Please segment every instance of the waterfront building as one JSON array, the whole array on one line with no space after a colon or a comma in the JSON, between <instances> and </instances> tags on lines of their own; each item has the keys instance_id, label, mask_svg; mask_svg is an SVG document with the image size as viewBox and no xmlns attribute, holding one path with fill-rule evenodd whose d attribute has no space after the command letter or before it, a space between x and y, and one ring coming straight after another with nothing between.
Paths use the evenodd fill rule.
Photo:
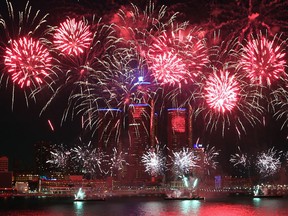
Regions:
<instances>
[{"instance_id":1,"label":"waterfront building","mask_svg":"<svg viewBox=\"0 0 288 216\"><path fill-rule=\"evenodd\" d=\"M47 160L50 158L51 150L53 150L50 142L46 142L42 141L34 144L35 160L35 167L36 173L37 173L41 175L49 172L50 170L51 172L51 168L49 163L47 163Z\"/></svg>"},{"instance_id":2,"label":"waterfront building","mask_svg":"<svg viewBox=\"0 0 288 216\"><path fill-rule=\"evenodd\" d=\"M0 172L8 172L8 157L4 156L0 157Z\"/></svg>"},{"instance_id":3,"label":"waterfront building","mask_svg":"<svg viewBox=\"0 0 288 216\"><path fill-rule=\"evenodd\" d=\"M7 191L12 190L12 186L13 172L0 172L0 191Z\"/></svg>"}]
</instances>

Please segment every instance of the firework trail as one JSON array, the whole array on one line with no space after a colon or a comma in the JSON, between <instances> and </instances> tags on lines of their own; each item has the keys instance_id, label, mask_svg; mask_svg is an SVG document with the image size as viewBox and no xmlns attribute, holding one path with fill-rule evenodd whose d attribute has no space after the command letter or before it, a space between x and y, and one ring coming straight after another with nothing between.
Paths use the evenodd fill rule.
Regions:
<instances>
[{"instance_id":1,"label":"firework trail","mask_svg":"<svg viewBox=\"0 0 288 216\"><path fill-rule=\"evenodd\" d=\"M175 176L181 176L181 177L192 172L193 168L197 167L198 158L195 156L191 150L192 149L184 148L183 149L177 152L173 152L172 155L173 153L171 160L172 158L172 169L174 173Z\"/></svg>"},{"instance_id":2,"label":"firework trail","mask_svg":"<svg viewBox=\"0 0 288 216\"><path fill-rule=\"evenodd\" d=\"M216 30L220 30L228 33L227 38L236 38L240 41L248 37L253 33L256 33L260 31L266 31L269 36L273 36L277 33L282 32L287 30L288 24L287 20L283 18L287 12L287 7L288 3L285 1L263 1L246 0L242 1L232 1L228 3L217 3L211 4L210 14L211 16L211 20L207 25L211 29Z\"/></svg>"},{"instance_id":3,"label":"firework trail","mask_svg":"<svg viewBox=\"0 0 288 216\"><path fill-rule=\"evenodd\" d=\"M210 174L210 169L214 169L214 171L217 167L218 162L216 160L219 155L219 150L216 149L215 146L210 147L208 144L204 152L204 168L207 172L209 176Z\"/></svg>"},{"instance_id":4,"label":"firework trail","mask_svg":"<svg viewBox=\"0 0 288 216\"><path fill-rule=\"evenodd\" d=\"M256 158L256 167L258 170L260 175L265 178L266 177L272 176L278 172L281 166L280 158L282 152L278 151L273 148L271 148L264 152L258 153L258 154Z\"/></svg>"},{"instance_id":5,"label":"firework trail","mask_svg":"<svg viewBox=\"0 0 288 216\"><path fill-rule=\"evenodd\" d=\"M12 85L12 110L15 98L15 89L19 85L22 89L23 94L24 94L27 106L30 98L36 101L35 95L31 94L35 89L47 82L50 82L51 66L51 57L48 49L46 48L47 42L43 36L45 36L48 28L46 22L47 14L42 15L40 11L34 11L27 1L24 11L14 11L11 1L6 1L8 15L0 16L1 39L0 50L0 54L4 57L4 61L1 65L3 72L0 79L1 84L5 83L6 88Z\"/></svg>"},{"instance_id":6,"label":"firework trail","mask_svg":"<svg viewBox=\"0 0 288 216\"><path fill-rule=\"evenodd\" d=\"M284 127L288 127L288 95L287 86L285 87L280 87L273 91L272 96L273 94L273 98L272 102L275 112L274 114L273 114L276 119L279 120L283 121L281 128L282 129L284 129Z\"/></svg>"},{"instance_id":7,"label":"firework trail","mask_svg":"<svg viewBox=\"0 0 288 216\"><path fill-rule=\"evenodd\" d=\"M142 160L140 161L144 164L145 168L145 172L149 173L149 175L156 177L163 174L166 166L166 160L164 156L162 151L159 148L159 146L156 146L156 148L151 148L142 155Z\"/></svg>"},{"instance_id":8,"label":"firework trail","mask_svg":"<svg viewBox=\"0 0 288 216\"><path fill-rule=\"evenodd\" d=\"M156 38L164 32L167 27L173 23L176 17L176 13L171 16L167 15L167 7L165 6L155 9L154 4L150 1L143 11L135 5L131 3L130 6L122 7L117 14L115 14L111 22L116 24L118 31L119 36L124 39L124 41L128 47L136 50L141 56L146 56L150 46L153 42L154 38Z\"/></svg>"}]
</instances>

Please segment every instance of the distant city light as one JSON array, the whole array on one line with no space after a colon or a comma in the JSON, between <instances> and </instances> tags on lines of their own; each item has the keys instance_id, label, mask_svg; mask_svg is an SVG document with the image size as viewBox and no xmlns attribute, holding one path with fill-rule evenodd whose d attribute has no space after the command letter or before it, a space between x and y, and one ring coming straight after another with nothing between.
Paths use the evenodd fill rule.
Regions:
<instances>
[{"instance_id":1,"label":"distant city light","mask_svg":"<svg viewBox=\"0 0 288 216\"><path fill-rule=\"evenodd\" d=\"M144 81L144 77L143 76L139 76L138 78L138 82L143 82Z\"/></svg>"}]
</instances>

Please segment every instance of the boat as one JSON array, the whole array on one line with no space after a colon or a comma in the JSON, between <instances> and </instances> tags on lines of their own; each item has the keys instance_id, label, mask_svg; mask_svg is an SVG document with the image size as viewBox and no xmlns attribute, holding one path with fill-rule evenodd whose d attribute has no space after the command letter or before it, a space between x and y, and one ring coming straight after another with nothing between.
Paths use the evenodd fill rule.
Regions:
<instances>
[{"instance_id":1,"label":"boat","mask_svg":"<svg viewBox=\"0 0 288 216\"><path fill-rule=\"evenodd\" d=\"M169 192L165 194L167 195L163 198L166 200L204 200L205 198L198 195L199 194L194 192L196 191L184 190L172 190Z\"/></svg>"},{"instance_id":2,"label":"boat","mask_svg":"<svg viewBox=\"0 0 288 216\"><path fill-rule=\"evenodd\" d=\"M280 194L277 194L277 193L269 190L269 186L265 185L261 184L263 185L257 185L254 187L253 196L251 197L256 198L271 198L269 199L278 198L283 198L284 196Z\"/></svg>"},{"instance_id":3,"label":"boat","mask_svg":"<svg viewBox=\"0 0 288 216\"><path fill-rule=\"evenodd\" d=\"M102 195L96 194L86 195L85 191L82 190L82 188L79 188L79 189L75 195L74 196L74 200L75 202L92 201L106 201L105 196L100 196Z\"/></svg>"},{"instance_id":4,"label":"boat","mask_svg":"<svg viewBox=\"0 0 288 216\"><path fill-rule=\"evenodd\" d=\"M169 196L163 198L166 200L203 200L206 198L202 197L167 197Z\"/></svg>"},{"instance_id":5,"label":"boat","mask_svg":"<svg viewBox=\"0 0 288 216\"><path fill-rule=\"evenodd\" d=\"M270 199L278 198L282 198L285 196L281 195L254 195L253 198L272 198Z\"/></svg>"},{"instance_id":6,"label":"boat","mask_svg":"<svg viewBox=\"0 0 288 216\"><path fill-rule=\"evenodd\" d=\"M88 201L103 201L107 200L103 197L86 197L82 199L76 199L75 197L74 202L82 202L85 201L83 202Z\"/></svg>"}]
</instances>

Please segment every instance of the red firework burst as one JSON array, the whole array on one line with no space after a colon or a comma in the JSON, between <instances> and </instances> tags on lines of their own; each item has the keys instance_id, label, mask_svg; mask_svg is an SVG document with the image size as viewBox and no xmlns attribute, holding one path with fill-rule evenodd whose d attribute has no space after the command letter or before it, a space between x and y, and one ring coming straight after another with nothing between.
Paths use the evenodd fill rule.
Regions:
<instances>
[{"instance_id":1,"label":"red firework burst","mask_svg":"<svg viewBox=\"0 0 288 216\"><path fill-rule=\"evenodd\" d=\"M180 58L175 54L171 52L163 52L162 54L158 54L154 56L153 57L151 67L150 67L153 72L154 77L163 84L168 84L166 83L173 84L177 83L179 84L183 79L187 73L186 65L183 62L181 58Z\"/></svg>"},{"instance_id":2,"label":"red firework burst","mask_svg":"<svg viewBox=\"0 0 288 216\"><path fill-rule=\"evenodd\" d=\"M220 75L214 73L208 77L208 79L204 88L206 101L209 107L213 109L218 112L222 112L223 113L227 111L230 111L235 107L238 100L238 96L237 96L240 88L238 82L236 81L235 76L230 76L228 71L220 71Z\"/></svg>"},{"instance_id":3,"label":"red firework burst","mask_svg":"<svg viewBox=\"0 0 288 216\"><path fill-rule=\"evenodd\" d=\"M21 87L26 86L30 86L32 82L32 84L41 84L43 81L43 77L48 76L51 65L51 57L49 52L38 40L31 38L24 37L17 40L13 40L11 43L11 48L7 47L4 58L4 62L7 72L11 74L13 82L19 84Z\"/></svg>"},{"instance_id":4,"label":"red firework burst","mask_svg":"<svg viewBox=\"0 0 288 216\"><path fill-rule=\"evenodd\" d=\"M75 19L67 19L67 20L61 23L59 28L56 29L54 36L54 43L56 48L62 52L67 54L78 55L83 52L85 51L83 50L88 48L92 40L92 34L89 28L91 28L85 22L81 20L77 22L76 21Z\"/></svg>"},{"instance_id":5,"label":"red firework burst","mask_svg":"<svg viewBox=\"0 0 288 216\"><path fill-rule=\"evenodd\" d=\"M266 84L270 86L273 81L279 79L285 72L285 67L286 63L285 58L285 52L283 48L282 50L281 45L275 44L275 38L271 41L264 37L261 33L257 39L249 40L246 46L242 48L242 55L240 61L240 65L245 72L246 72L248 77L252 80L252 82L256 83L260 85L266 85Z\"/></svg>"},{"instance_id":6,"label":"red firework burst","mask_svg":"<svg viewBox=\"0 0 288 216\"><path fill-rule=\"evenodd\" d=\"M202 39L198 37L198 31L195 32L187 30L185 25L184 27L171 31L169 36L165 33L161 36L155 40L155 42L150 49L148 53L148 58L151 63L151 68L155 78L163 84L170 83L168 84L182 83L186 84L194 80L197 76L202 73L202 69L208 61L206 49Z\"/></svg>"}]
</instances>

